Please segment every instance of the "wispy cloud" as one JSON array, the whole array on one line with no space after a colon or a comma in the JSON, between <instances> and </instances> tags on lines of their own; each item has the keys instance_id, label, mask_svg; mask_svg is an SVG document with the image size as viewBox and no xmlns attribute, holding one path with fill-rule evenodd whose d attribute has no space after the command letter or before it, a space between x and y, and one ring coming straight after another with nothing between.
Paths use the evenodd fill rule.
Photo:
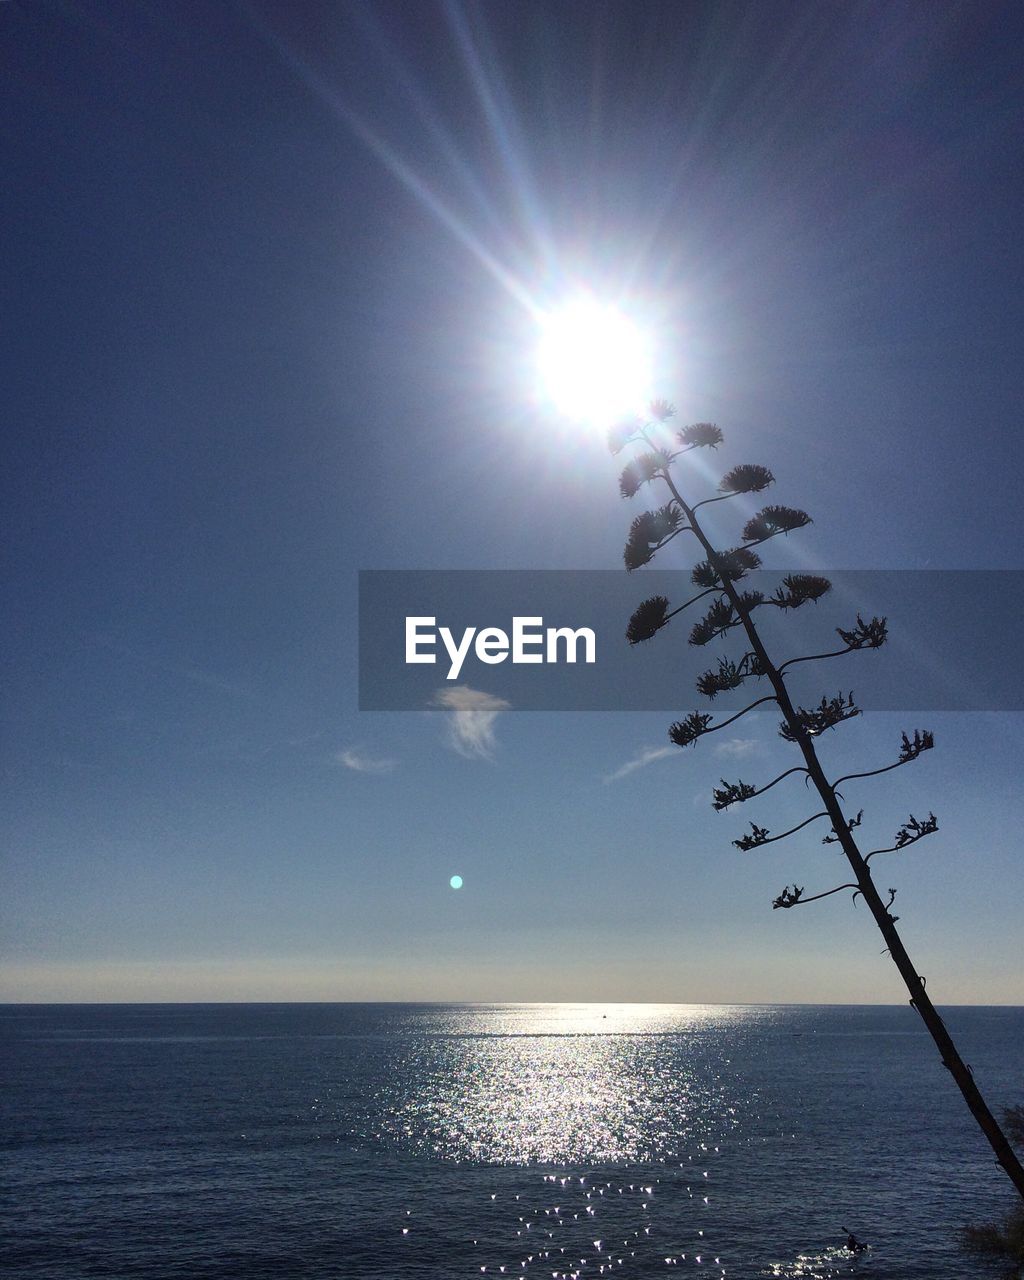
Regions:
<instances>
[{"instance_id":1,"label":"wispy cloud","mask_svg":"<svg viewBox=\"0 0 1024 1280\"><path fill-rule=\"evenodd\" d=\"M754 754L761 746L759 739L737 737L728 739L716 745L713 751L714 756L738 759Z\"/></svg>"},{"instance_id":2,"label":"wispy cloud","mask_svg":"<svg viewBox=\"0 0 1024 1280\"><path fill-rule=\"evenodd\" d=\"M502 698L465 686L439 689L432 700L432 705L449 711L448 726L449 741L454 750L467 758L491 759L496 742L494 726L498 715L512 706Z\"/></svg>"},{"instance_id":3,"label":"wispy cloud","mask_svg":"<svg viewBox=\"0 0 1024 1280\"><path fill-rule=\"evenodd\" d=\"M609 783L617 781L659 760L675 754L679 754L679 749L671 745L654 748L647 748L641 751L634 757L622 765L612 773L605 776L604 782Z\"/></svg>"},{"instance_id":4,"label":"wispy cloud","mask_svg":"<svg viewBox=\"0 0 1024 1280\"><path fill-rule=\"evenodd\" d=\"M397 763L394 759L372 757L357 749L348 749L337 752L335 758L339 764L353 771L366 774L380 775L390 773L395 769Z\"/></svg>"}]
</instances>

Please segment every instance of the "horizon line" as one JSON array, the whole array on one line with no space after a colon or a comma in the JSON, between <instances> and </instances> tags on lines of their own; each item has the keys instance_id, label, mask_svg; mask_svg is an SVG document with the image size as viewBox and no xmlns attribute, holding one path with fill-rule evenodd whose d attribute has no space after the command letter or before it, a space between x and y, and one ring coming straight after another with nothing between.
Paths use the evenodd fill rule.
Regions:
<instances>
[{"instance_id":1,"label":"horizon line","mask_svg":"<svg viewBox=\"0 0 1024 1280\"><path fill-rule=\"evenodd\" d=\"M906 1001L875 1002L765 1001L589 1000L585 999L561 1000L405 1000L401 999L345 1000L255 1000L0 1000L0 1009L48 1007L171 1007L194 1006L227 1007L251 1006L256 1007L281 1006L353 1006L398 1005L402 1006L483 1008L488 1007L549 1007L591 1005L598 1007L628 1006L690 1008L911 1008ZM936 1007L983 1009L1024 1009L1024 1003L1007 1003L977 1004L961 1002L944 1002Z\"/></svg>"}]
</instances>

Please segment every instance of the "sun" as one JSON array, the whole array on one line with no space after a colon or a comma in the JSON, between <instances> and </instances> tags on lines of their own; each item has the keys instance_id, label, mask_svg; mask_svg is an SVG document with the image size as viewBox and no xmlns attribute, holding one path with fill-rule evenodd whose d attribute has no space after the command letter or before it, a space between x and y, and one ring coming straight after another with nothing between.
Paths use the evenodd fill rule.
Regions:
<instances>
[{"instance_id":1,"label":"sun","mask_svg":"<svg viewBox=\"0 0 1024 1280\"><path fill-rule=\"evenodd\" d=\"M586 425L607 426L617 417L637 411L650 397L652 360L648 341L639 326L616 306L589 298L579 298L545 314L541 320L537 357L539 377L545 395L559 412Z\"/></svg>"}]
</instances>

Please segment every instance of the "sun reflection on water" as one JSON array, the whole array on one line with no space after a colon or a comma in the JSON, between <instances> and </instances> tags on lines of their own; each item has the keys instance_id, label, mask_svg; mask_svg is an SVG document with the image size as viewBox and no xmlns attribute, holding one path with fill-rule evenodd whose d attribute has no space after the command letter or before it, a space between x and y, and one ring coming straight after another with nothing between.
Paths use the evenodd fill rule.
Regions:
<instances>
[{"instance_id":1,"label":"sun reflection on water","mask_svg":"<svg viewBox=\"0 0 1024 1280\"><path fill-rule=\"evenodd\" d=\"M681 1147L730 1125L730 1108L701 1033L719 1021L725 1012L718 1007L591 1005L500 1008L446 1011L425 1016L424 1032L379 1088L379 1139L451 1160L509 1164L610 1163L671 1158Z\"/></svg>"},{"instance_id":2,"label":"sun reflection on water","mask_svg":"<svg viewBox=\"0 0 1024 1280\"><path fill-rule=\"evenodd\" d=\"M317 1105L317 1121L388 1170L410 1167L422 1171L424 1192L410 1197L392 1228L403 1243L411 1274L442 1274L435 1262L446 1250L460 1252L470 1273L484 1280L507 1274L569 1280L615 1275L640 1280L670 1270L696 1269L714 1280L771 1275L821 1280L851 1274L858 1261L831 1244L829 1217L800 1225L770 1208L788 1195L790 1178L802 1159L791 1124L780 1128L779 1099L765 1097L750 1067L764 1055L807 1054L792 1032L779 1028L779 1010L730 1006L619 1005L400 1006L393 1016L402 1035L388 1034L388 1024L368 1030L360 1054L362 1079L373 1082L369 1098L342 1073ZM788 1157L778 1174L766 1154L777 1161L781 1150Z\"/></svg>"}]
</instances>

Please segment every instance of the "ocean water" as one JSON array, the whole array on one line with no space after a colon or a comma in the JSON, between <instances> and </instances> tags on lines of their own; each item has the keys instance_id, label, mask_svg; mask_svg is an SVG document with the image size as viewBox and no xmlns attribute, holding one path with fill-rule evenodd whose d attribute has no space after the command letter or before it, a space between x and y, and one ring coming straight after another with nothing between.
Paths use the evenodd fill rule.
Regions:
<instances>
[{"instance_id":1,"label":"ocean water","mask_svg":"<svg viewBox=\"0 0 1024 1280\"><path fill-rule=\"evenodd\" d=\"M683 1273L717 1278L866 1276L874 1280L951 1280L1004 1274L998 1265L960 1252L955 1227L996 1216L1010 1202L1005 1183L913 1011L905 1008L633 1005L149 1005L0 1007L0 1273L6 1280L215 1278L348 1280L640 1277ZM955 1008L945 1018L994 1108L1024 1099L1024 1009ZM872 1245L856 1259L842 1249L846 1227Z\"/></svg>"}]
</instances>

